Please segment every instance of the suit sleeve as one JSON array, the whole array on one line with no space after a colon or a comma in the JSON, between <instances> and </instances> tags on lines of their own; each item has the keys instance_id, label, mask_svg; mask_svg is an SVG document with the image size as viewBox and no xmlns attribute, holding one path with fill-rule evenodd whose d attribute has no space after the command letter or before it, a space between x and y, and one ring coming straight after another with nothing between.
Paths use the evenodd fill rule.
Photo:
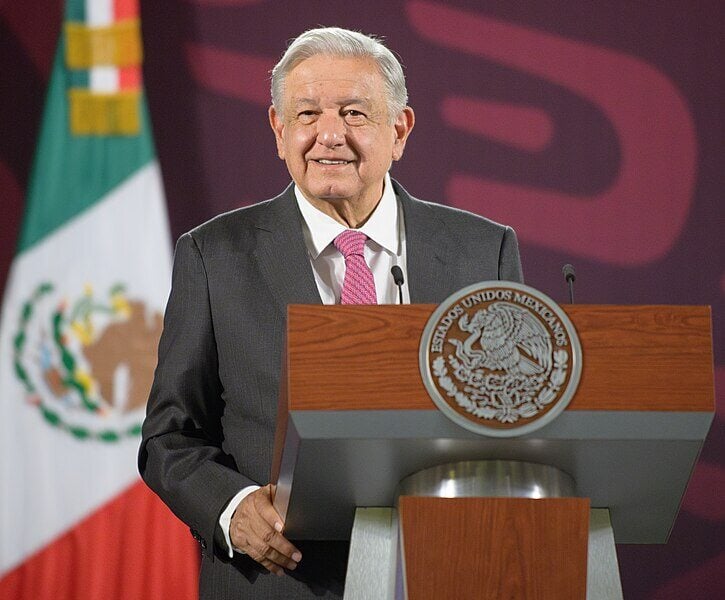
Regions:
<instances>
[{"instance_id":1,"label":"suit sleeve","mask_svg":"<svg viewBox=\"0 0 725 600\"><path fill-rule=\"evenodd\" d=\"M164 327L159 346L159 357L142 431L142 439L139 456L139 470L144 480L191 530L207 555L213 559L211 548L214 539L223 539L217 521L228 501L243 488L257 483L242 475L235 469L234 461L221 450L222 387L218 375L218 360L210 306L206 273L200 252L192 236L186 233L178 241L175 253L171 292L164 317Z\"/></svg>"},{"instance_id":2,"label":"suit sleeve","mask_svg":"<svg viewBox=\"0 0 725 600\"><path fill-rule=\"evenodd\" d=\"M524 283L517 239L515 232L511 227L506 227L502 240L499 255L499 279L521 283Z\"/></svg>"}]
</instances>

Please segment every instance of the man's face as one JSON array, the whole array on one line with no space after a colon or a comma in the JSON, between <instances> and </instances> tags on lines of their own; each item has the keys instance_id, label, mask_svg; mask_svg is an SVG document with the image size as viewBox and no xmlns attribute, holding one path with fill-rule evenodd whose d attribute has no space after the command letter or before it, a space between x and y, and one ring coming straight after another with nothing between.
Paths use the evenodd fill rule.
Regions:
<instances>
[{"instance_id":1,"label":"man's face","mask_svg":"<svg viewBox=\"0 0 725 600\"><path fill-rule=\"evenodd\" d=\"M373 211L382 193L384 177L392 162L402 156L406 139L413 125L413 112L408 107L391 122L388 112L385 85L376 65L371 59L338 57L319 55L305 60L294 68L285 79L282 115L270 107L270 122L275 133L279 157L285 160L292 179L311 203L324 211L326 203L350 202L354 208Z\"/></svg>"}]
</instances>

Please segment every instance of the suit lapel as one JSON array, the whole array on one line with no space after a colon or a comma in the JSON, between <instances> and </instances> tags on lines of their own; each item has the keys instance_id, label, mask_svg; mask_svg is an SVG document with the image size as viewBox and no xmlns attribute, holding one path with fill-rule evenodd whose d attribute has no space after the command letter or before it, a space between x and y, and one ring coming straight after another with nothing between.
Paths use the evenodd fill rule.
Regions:
<instances>
[{"instance_id":1,"label":"suit lapel","mask_svg":"<svg viewBox=\"0 0 725 600\"><path fill-rule=\"evenodd\" d=\"M269 202L256 224L257 240L255 254L266 282L276 298L285 315L288 304L320 304L321 300L315 281L303 235L301 221L302 217L297 206L292 184L281 195Z\"/></svg>"},{"instance_id":2,"label":"suit lapel","mask_svg":"<svg viewBox=\"0 0 725 600\"><path fill-rule=\"evenodd\" d=\"M452 237L446 226L425 203L412 198L395 180L393 183L396 193L400 199L405 222L408 284L410 293L411 303L439 303L449 294L450 266L456 261L452 246Z\"/></svg>"}]
</instances>

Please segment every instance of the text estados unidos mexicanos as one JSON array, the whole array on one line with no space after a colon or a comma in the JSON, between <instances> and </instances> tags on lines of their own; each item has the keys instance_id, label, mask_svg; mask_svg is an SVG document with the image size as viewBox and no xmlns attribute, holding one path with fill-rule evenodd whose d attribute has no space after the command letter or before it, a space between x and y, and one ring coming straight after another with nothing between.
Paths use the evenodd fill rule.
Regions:
<instances>
[{"instance_id":1,"label":"text estados unidos mexicanos","mask_svg":"<svg viewBox=\"0 0 725 600\"><path fill-rule=\"evenodd\" d=\"M457 319L465 313L464 308L470 308L483 302L500 301L513 301L529 308L541 316L544 322L548 324L555 339L556 345L560 347L568 345L568 340L566 332L559 319L548 307L529 295L505 289L488 290L471 294L452 307L440 321L436 327L432 337L430 351L441 354L447 333L450 328Z\"/></svg>"}]
</instances>

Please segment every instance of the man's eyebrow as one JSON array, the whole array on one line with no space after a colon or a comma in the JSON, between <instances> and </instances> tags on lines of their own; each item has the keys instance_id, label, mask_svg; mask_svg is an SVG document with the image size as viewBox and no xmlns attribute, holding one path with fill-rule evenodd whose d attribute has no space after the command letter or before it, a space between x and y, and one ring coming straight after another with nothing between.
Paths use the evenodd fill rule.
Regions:
<instances>
[{"instance_id":1,"label":"man's eyebrow","mask_svg":"<svg viewBox=\"0 0 725 600\"><path fill-rule=\"evenodd\" d=\"M340 100L337 104L340 106L345 106L353 104L365 105L366 106L370 104L369 99L365 98L357 97L351 97L353 98L348 98Z\"/></svg>"},{"instance_id":2,"label":"man's eyebrow","mask_svg":"<svg viewBox=\"0 0 725 600\"><path fill-rule=\"evenodd\" d=\"M299 98L295 100L294 105L296 107L304 105L316 105L317 101L315 99L309 98Z\"/></svg>"},{"instance_id":3,"label":"man's eyebrow","mask_svg":"<svg viewBox=\"0 0 725 600\"><path fill-rule=\"evenodd\" d=\"M370 103L369 99L361 97L353 97L341 99L335 103L339 106L347 106L353 104L368 106ZM298 108L302 106L315 106L318 104L318 100L311 98L297 98L294 102L294 107Z\"/></svg>"}]
</instances>

